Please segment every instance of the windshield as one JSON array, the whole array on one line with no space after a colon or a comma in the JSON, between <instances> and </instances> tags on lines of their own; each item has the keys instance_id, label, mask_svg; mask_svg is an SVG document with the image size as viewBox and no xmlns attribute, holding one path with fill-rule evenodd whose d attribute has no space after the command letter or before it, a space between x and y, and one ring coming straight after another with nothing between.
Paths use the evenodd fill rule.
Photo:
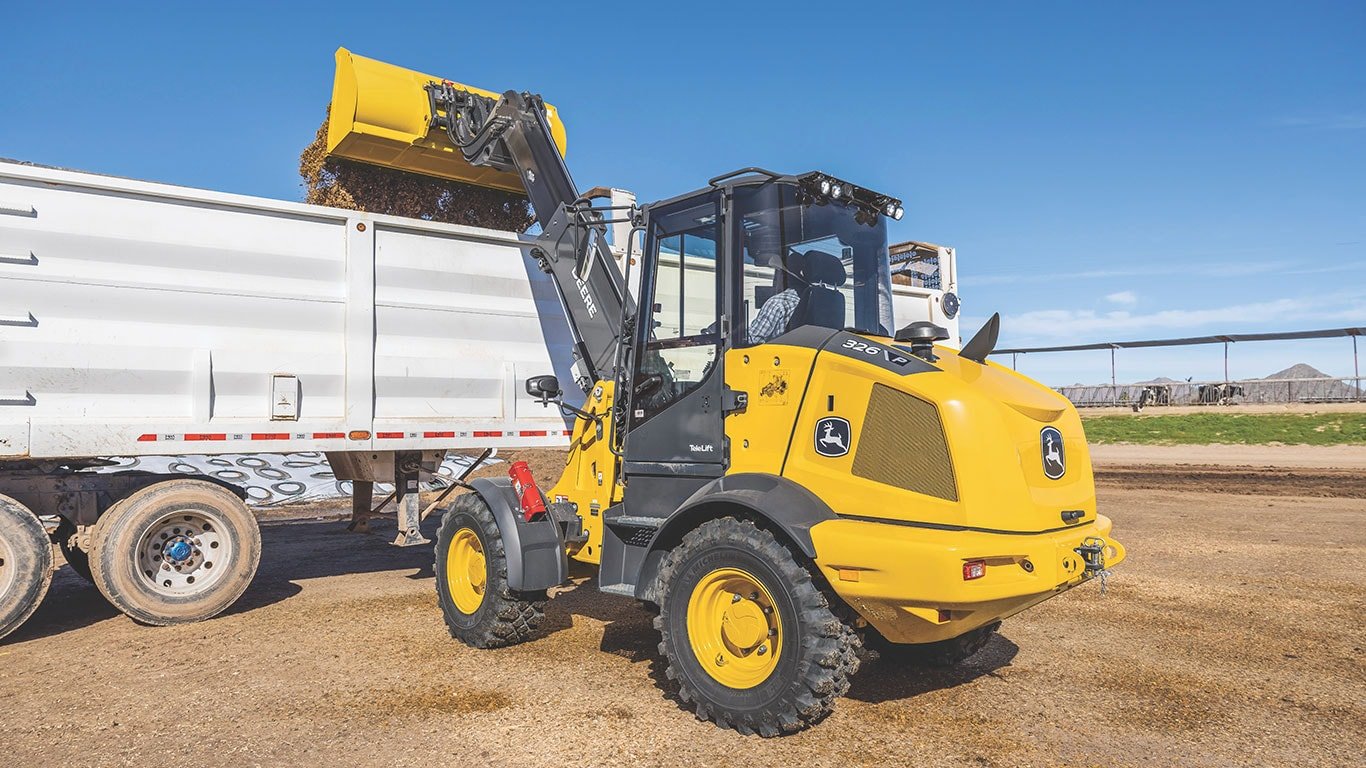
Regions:
<instances>
[{"instance_id":1,"label":"windshield","mask_svg":"<svg viewBox=\"0 0 1366 768\"><path fill-rule=\"evenodd\" d=\"M785 332L807 324L884 336L890 336L894 329L885 217L873 215L871 224L856 220L856 207L815 199L793 184L768 183L736 190L735 196L743 269L742 307L748 344L764 343Z\"/></svg>"}]
</instances>

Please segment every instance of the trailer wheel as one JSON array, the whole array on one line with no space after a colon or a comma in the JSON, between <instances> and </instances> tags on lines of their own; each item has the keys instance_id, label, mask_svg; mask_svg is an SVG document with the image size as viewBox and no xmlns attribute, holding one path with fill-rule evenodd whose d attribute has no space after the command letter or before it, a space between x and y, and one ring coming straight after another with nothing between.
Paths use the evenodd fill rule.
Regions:
<instances>
[{"instance_id":1,"label":"trailer wheel","mask_svg":"<svg viewBox=\"0 0 1366 768\"><path fill-rule=\"evenodd\" d=\"M661 612L654 622L661 635L660 652L667 658L667 676L679 684L679 696L693 707L697 717L743 733L770 736L801 730L823 719L848 689L850 676L858 669L859 636L832 608L832 603L791 551L772 535L749 522L727 517L709 521L692 531L665 558L660 570Z\"/></svg>"},{"instance_id":2,"label":"trailer wheel","mask_svg":"<svg viewBox=\"0 0 1366 768\"><path fill-rule=\"evenodd\" d=\"M48 590L52 576L53 557L50 540L42 524L28 509L10 497L0 495L0 638L4 637L22 625L36 610Z\"/></svg>"},{"instance_id":3,"label":"trailer wheel","mask_svg":"<svg viewBox=\"0 0 1366 768\"><path fill-rule=\"evenodd\" d=\"M491 510L477 493L466 493L455 500L445 511L436 539L434 568L438 601L451 636L474 648L498 648L516 644L531 638L544 616L546 591L520 592L510 590L507 580L507 561L502 538Z\"/></svg>"},{"instance_id":4,"label":"trailer wheel","mask_svg":"<svg viewBox=\"0 0 1366 768\"><path fill-rule=\"evenodd\" d=\"M983 649L1002 623L998 621L967 632L955 638L923 644L901 644L888 641L870 627L869 644L883 657L897 662L929 667L946 668L957 666Z\"/></svg>"},{"instance_id":5,"label":"trailer wheel","mask_svg":"<svg viewBox=\"0 0 1366 768\"><path fill-rule=\"evenodd\" d=\"M261 554L260 532L254 516L240 498L221 486L206 481L178 479L147 486L113 505L96 523L91 540L91 574L96 585L109 602L139 623L160 626L198 621L213 617L233 604L245 590L255 574Z\"/></svg>"}]
</instances>

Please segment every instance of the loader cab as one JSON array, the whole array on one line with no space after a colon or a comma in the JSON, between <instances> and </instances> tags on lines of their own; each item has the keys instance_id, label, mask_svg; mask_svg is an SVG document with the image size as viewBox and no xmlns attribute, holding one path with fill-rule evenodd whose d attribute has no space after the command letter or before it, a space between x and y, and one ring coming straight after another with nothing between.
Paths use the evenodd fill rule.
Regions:
<instances>
[{"instance_id":1,"label":"loader cab","mask_svg":"<svg viewBox=\"0 0 1366 768\"><path fill-rule=\"evenodd\" d=\"M715 179L703 190L646 206L644 250L637 321L624 383L628 394L624 470L632 483L658 485L657 492L632 494L633 504L651 508L631 510L631 515L667 515L703 481L724 475L729 449L725 442L724 414L741 406L739 394L726 390L723 368L725 351L818 336L809 329L845 329L872 336L889 336L895 331L887 240L887 218L900 218L901 202L817 172L794 177L748 169Z\"/></svg>"}]
</instances>

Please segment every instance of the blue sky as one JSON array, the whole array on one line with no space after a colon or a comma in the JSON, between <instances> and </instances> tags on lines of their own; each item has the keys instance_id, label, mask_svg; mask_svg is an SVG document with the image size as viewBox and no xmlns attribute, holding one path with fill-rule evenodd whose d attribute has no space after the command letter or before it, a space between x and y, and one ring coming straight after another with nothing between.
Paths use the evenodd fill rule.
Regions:
<instances>
[{"instance_id":1,"label":"blue sky","mask_svg":"<svg viewBox=\"0 0 1366 768\"><path fill-rule=\"evenodd\" d=\"M892 237L951 244L959 249L966 334L994 310L1004 314L1003 346L1366 325L1366 3L708 3L634 4L444 3L426 6L333 2L310 12L280 4L239 2L212 6L68 3L15 3L5 10L7 40L0 52L0 155L68 167L286 199L301 197L295 163L327 106L335 47L490 88L538 90L560 107L569 131L569 164L581 188L610 183L653 200L700 186L709 176L744 165L823 170L906 199L907 213ZM1302 345L1244 345L1233 353L1235 376L1264 375L1302 359L1337 375L1351 375L1350 341ZM1121 356L1120 379L1223 375L1219 350ZM1031 356L1020 368L1053 384L1108 380L1108 355Z\"/></svg>"}]
</instances>

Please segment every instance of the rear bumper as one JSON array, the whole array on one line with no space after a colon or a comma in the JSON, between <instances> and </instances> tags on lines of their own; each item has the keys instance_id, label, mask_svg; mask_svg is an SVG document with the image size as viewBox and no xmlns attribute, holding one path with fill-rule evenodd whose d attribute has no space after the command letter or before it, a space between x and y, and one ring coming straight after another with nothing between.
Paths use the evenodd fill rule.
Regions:
<instances>
[{"instance_id":1,"label":"rear bumper","mask_svg":"<svg viewBox=\"0 0 1366 768\"><path fill-rule=\"evenodd\" d=\"M1076 550L1090 539L1098 540L1104 569L1122 562L1125 548L1110 536L1112 522L1103 515L1067 530L1035 534L1013 534L943 530L841 518L820 523L811 529L818 566L837 593L891 642L918 643L947 639L1014 614L1095 577L1098 563L1088 570L1084 556ZM986 562L985 576L969 581L962 579L964 562L981 559Z\"/></svg>"}]
</instances>

